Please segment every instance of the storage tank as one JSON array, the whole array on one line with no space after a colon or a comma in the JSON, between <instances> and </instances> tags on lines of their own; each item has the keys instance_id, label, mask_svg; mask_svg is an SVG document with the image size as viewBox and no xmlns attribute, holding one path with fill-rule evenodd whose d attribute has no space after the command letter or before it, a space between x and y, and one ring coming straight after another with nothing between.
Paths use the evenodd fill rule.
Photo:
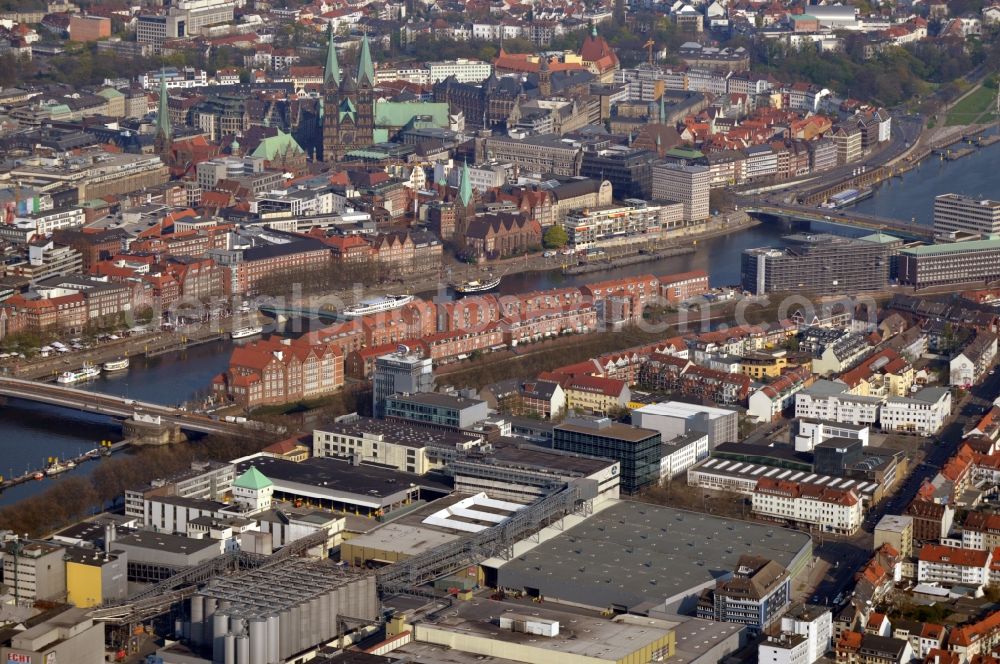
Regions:
<instances>
[{"instance_id":1,"label":"storage tank","mask_svg":"<svg viewBox=\"0 0 1000 664\"><path fill-rule=\"evenodd\" d=\"M292 649L292 632L291 613L289 609L284 609L279 614L279 659L284 660L294 653Z\"/></svg>"},{"instance_id":2,"label":"storage tank","mask_svg":"<svg viewBox=\"0 0 1000 664\"><path fill-rule=\"evenodd\" d=\"M216 664L224 664L225 638L229 630L229 618L227 614L221 612L221 610L217 610L213 618L213 662Z\"/></svg>"},{"instance_id":3,"label":"storage tank","mask_svg":"<svg viewBox=\"0 0 1000 664\"><path fill-rule=\"evenodd\" d=\"M253 618L249 624L249 635L250 641L249 664L266 664L267 652L267 629L266 620L258 618Z\"/></svg>"},{"instance_id":4,"label":"storage tank","mask_svg":"<svg viewBox=\"0 0 1000 664\"><path fill-rule=\"evenodd\" d=\"M280 632L279 617L276 615L271 615L267 617L267 664L280 664Z\"/></svg>"},{"instance_id":5,"label":"storage tank","mask_svg":"<svg viewBox=\"0 0 1000 664\"><path fill-rule=\"evenodd\" d=\"M236 664L235 649L235 636L230 633L223 636L224 647L223 660L224 664Z\"/></svg>"},{"instance_id":6,"label":"storage tank","mask_svg":"<svg viewBox=\"0 0 1000 664\"><path fill-rule=\"evenodd\" d=\"M202 645L204 637L204 612L205 598L200 595L193 595L190 600L190 623L189 638L192 644L197 647Z\"/></svg>"},{"instance_id":7,"label":"storage tank","mask_svg":"<svg viewBox=\"0 0 1000 664\"><path fill-rule=\"evenodd\" d=\"M250 653L250 638L244 635L237 637L236 642L237 655L236 660L237 664L250 664L251 660Z\"/></svg>"}]
</instances>

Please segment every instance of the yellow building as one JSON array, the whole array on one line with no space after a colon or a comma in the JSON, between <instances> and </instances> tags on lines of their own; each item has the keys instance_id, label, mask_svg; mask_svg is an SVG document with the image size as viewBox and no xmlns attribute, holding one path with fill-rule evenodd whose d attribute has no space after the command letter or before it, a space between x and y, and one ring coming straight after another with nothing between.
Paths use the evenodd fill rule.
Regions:
<instances>
[{"instance_id":1,"label":"yellow building","mask_svg":"<svg viewBox=\"0 0 1000 664\"><path fill-rule=\"evenodd\" d=\"M564 388L566 396L567 408L571 411L575 411L593 414L605 415L617 409L624 408L631 402L630 390L624 381L596 376L580 376L575 378Z\"/></svg>"},{"instance_id":2,"label":"yellow building","mask_svg":"<svg viewBox=\"0 0 1000 664\"><path fill-rule=\"evenodd\" d=\"M67 596L67 601L79 608L91 608L109 600L124 600L127 596L127 560L125 555L121 552L107 554L100 550L74 547L67 549L65 556Z\"/></svg>"},{"instance_id":3,"label":"yellow building","mask_svg":"<svg viewBox=\"0 0 1000 664\"><path fill-rule=\"evenodd\" d=\"M777 351L773 353L753 353L741 358L740 369L741 373L750 377L755 380L761 380L765 378L773 378L779 376L788 363L787 354L783 351Z\"/></svg>"}]
</instances>

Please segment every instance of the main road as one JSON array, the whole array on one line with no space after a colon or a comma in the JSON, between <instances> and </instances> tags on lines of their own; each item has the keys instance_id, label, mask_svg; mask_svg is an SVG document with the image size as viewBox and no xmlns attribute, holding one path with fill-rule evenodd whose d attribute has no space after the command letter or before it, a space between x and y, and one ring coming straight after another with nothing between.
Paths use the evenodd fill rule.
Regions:
<instances>
[{"instance_id":1,"label":"main road","mask_svg":"<svg viewBox=\"0 0 1000 664\"><path fill-rule=\"evenodd\" d=\"M194 432L243 436L251 435L255 430L252 426L215 420L205 415L167 406L63 386L0 376L0 396L15 398L120 418L130 418L140 415L159 417L161 422L170 425L176 425L185 430Z\"/></svg>"}]
</instances>

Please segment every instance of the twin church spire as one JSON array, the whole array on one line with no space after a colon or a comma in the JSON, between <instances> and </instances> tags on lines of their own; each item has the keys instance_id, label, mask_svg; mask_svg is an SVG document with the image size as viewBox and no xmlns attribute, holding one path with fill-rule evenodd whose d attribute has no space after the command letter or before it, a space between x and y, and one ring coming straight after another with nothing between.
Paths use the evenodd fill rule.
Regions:
<instances>
[{"instance_id":1,"label":"twin church spire","mask_svg":"<svg viewBox=\"0 0 1000 664\"><path fill-rule=\"evenodd\" d=\"M328 29L328 48L324 73L324 83L327 87L340 86L344 80L335 47L332 25ZM367 85L373 88L375 83L375 72L368 38L366 33L363 38L358 65L357 74L354 79L358 85Z\"/></svg>"}]
</instances>

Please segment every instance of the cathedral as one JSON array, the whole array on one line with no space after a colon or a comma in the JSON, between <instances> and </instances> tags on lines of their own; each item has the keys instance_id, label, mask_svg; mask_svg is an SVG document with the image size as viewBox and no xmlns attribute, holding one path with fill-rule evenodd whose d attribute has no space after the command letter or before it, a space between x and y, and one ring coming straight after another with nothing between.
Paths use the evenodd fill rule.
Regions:
<instances>
[{"instance_id":1,"label":"cathedral","mask_svg":"<svg viewBox=\"0 0 1000 664\"><path fill-rule=\"evenodd\" d=\"M323 160L327 162L339 162L350 151L374 144L375 106L375 73L367 35L363 38L356 77L347 72L341 73L331 29L328 36L328 50L324 74L324 82L322 122Z\"/></svg>"}]
</instances>

